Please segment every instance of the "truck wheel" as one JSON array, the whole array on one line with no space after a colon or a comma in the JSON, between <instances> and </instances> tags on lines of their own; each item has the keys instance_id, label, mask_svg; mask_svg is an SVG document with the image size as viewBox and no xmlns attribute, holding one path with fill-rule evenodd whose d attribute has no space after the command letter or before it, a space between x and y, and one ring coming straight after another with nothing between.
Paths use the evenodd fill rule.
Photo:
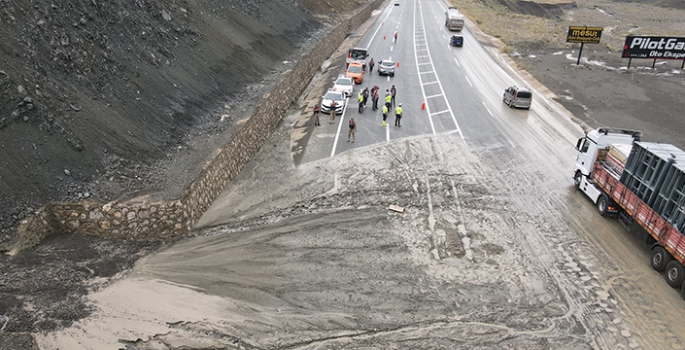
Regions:
<instances>
[{"instance_id":1,"label":"truck wheel","mask_svg":"<svg viewBox=\"0 0 685 350\"><path fill-rule=\"evenodd\" d=\"M601 194L597 201L597 207L598 211L601 216L606 216L608 211L608 199L606 195L605 194Z\"/></svg>"},{"instance_id":2,"label":"truck wheel","mask_svg":"<svg viewBox=\"0 0 685 350\"><path fill-rule=\"evenodd\" d=\"M671 260L666 267L666 271L665 275L667 283L672 287L676 288L680 288L682 286L685 279L685 269L677 260Z\"/></svg>"},{"instance_id":3,"label":"truck wheel","mask_svg":"<svg viewBox=\"0 0 685 350\"><path fill-rule=\"evenodd\" d=\"M671 261L671 256L662 246L657 246L652 249L650 260L653 269L660 272L664 270L669 262Z\"/></svg>"},{"instance_id":4,"label":"truck wheel","mask_svg":"<svg viewBox=\"0 0 685 350\"><path fill-rule=\"evenodd\" d=\"M582 180L582 174L581 172L577 172L574 177L574 185L576 189L580 189L580 187Z\"/></svg>"}]
</instances>

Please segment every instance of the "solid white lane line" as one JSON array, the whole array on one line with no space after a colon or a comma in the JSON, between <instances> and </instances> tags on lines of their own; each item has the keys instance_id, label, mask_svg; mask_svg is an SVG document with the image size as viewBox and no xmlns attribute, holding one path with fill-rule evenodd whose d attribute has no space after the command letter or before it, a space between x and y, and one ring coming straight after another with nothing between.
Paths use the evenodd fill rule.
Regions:
<instances>
[{"instance_id":1,"label":"solid white lane line","mask_svg":"<svg viewBox=\"0 0 685 350\"><path fill-rule=\"evenodd\" d=\"M376 30L372 36L369 42L369 46L372 41L373 43L373 40L382 26L386 19L388 18L392 11L391 12L392 8L389 12L388 10L385 17L381 22L381 25L378 25L377 29ZM368 50L368 45L367 48Z\"/></svg>"},{"instance_id":2,"label":"solid white lane line","mask_svg":"<svg viewBox=\"0 0 685 350\"><path fill-rule=\"evenodd\" d=\"M427 99L435 98L436 97L440 97L444 95L441 94L437 94L433 95L424 97Z\"/></svg>"},{"instance_id":3,"label":"solid white lane line","mask_svg":"<svg viewBox=\"0 0 685 350\"><path fill-rule=\"evenodd\" d=\"M387 125L387 120L386 122L386 127L385 125L386 133L386 141L389 142L390 140L390 129ZM388 114L390 114L389 112ZM389 119L389 116L388 117Z\"/></svg>"},{"instance_id":4,"label":"solid white lane line","mask_svg":"<svg viewBox=\"0 0 685 350\"><path fill-rule=\"evenodd\" d=\"M413 25L414 37L415 39L417 30L423 31L423 27L421 29L417 28L419 24L417 22L417 12L416 7L420 5L416 1L414 4L413 18L414 22ZM420 70L417 64L416 68L419 75L419 80L422 93L424 100L426 95L422 78ZM416 38L413 42L414 46L415 61L418 62L418 56L417 43ZM435 136L436 132L435 127L432 119L429 115L428 121L429 120L432 132ZM421 56L424 57L428 57L432 66L432 61L429 53L427 49L422 51L428 52L428 56ZM430 109L429 106L426 106L427 113L430 113ZM421 27L423 22L421 17Z\"/></svg>"},{"instance_id":5,"label":"solid white lane line","mask_svg":"<svg viewBox=\"0 0 685 350\"><path fill-rule=\"evenodd\" d=\"M464 135L463 134L448 100L445 94L444 89L437 74L436 75L436 81L440 89L441 93L445 96L444 99L451 117L455 126L459 133L461 138L465 141ZM422 31L424 27L423 20L423 12L421 2L415 2L414 21L414 31L417 31L417 26L421 26ZM426 106L426 110L429 116L429 120L434 134L436 134L434 125L431 117L429 106ZM421 81L423 73L419 72L419 77L422 94L424 97L426 96L423 82ZM428 58L431 63L433 67L433 72L429 73L435 73L435 69L431 55L430 51L427 46L426 50L428 53ZM420 12L421 22L417 24L417 12ZM416 11L416 7L418 7L418 11ZM417 65L417 72L419 69ZM418 59L415 60L418 62ZM417 51L415 48L415 52ZM416 42L415 47L416 49Z\"/></svg>"},{"instance_id":6,"label":"solid white lane line","mask_svg":"<svg viewBox=\"0 0 685 350\"><path fill-rule=\"evenodd\" d=\"M420 84L423 86L428 85L437 84L437 81L433 81L431 82L427 82Z\"/></svg>"},{"instance_id":7,"label":"solid white lane line","mask_svg":"<svg viewBox=\"0 0 685 350\"><path fill-rule=\"evenodd\" d=\"M349 97L348 97L344 100L346 100L342 115L341 115L334 142L331 153L331 157L334 157L337 144L340 135L341 129L343 124L342 121L344 118L347 107L348 107Z\"/></svg>"}]
</instances>

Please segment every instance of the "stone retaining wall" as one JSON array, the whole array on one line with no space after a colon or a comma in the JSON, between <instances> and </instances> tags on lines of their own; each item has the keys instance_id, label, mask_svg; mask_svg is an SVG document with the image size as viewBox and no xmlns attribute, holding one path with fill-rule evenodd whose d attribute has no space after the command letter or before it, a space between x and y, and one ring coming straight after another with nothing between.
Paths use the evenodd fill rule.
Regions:
<instances>
[{"instance_id":1,"label":"stone retaining wall","mask_svg":"<svg viewBox=\"0 0 685 350\"><path fill-rule=\"evenodd\" d=\"M215 158L205 167L179 200L149 203L144 196L123 203L113 202L105 204L85 201L76 203L50 202L22 222L18 229L19 239L12 249L13 253L35 245L52 232L66 232L103 237L142 240L164 240L177 238L189 234L193 224L197 221L226 186L259 151L276 129L291 104L305 89L324 61L330 57L354 28L361 26L384 1L375 0L351 18L343 21L322 40L312 51L305 55L295 67L274 89L255 110L246 123L238 130Z\"/></svg>"}]
</instances>

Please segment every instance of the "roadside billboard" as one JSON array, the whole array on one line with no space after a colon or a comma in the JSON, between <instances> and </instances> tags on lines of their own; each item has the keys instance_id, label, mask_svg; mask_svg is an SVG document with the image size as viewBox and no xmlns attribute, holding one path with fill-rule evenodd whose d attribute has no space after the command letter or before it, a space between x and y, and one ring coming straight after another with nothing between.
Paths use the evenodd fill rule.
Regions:
<instances>
[{"instance_id":1,"label":"roadside billboard","mask_svg":"<svg viewBox=\"0 0 685 350\"><path fill-rule=\"evenodd\" d=\"M685 60L685 38L681 37L640 36L627 36L624 45L622 58L659 59Z\"/></svg>"},{"instance_id":2,"label":"roadside billboard","mask_svg":"<svg viewBox=\"0 0 685 350\"><path fill-rule=\"evenodd\" d=\"M595 44L600 42L603 27L574 26L569 26L567 37L567 42L572 43L591 43Z\"/></svg>"}]
</instances>

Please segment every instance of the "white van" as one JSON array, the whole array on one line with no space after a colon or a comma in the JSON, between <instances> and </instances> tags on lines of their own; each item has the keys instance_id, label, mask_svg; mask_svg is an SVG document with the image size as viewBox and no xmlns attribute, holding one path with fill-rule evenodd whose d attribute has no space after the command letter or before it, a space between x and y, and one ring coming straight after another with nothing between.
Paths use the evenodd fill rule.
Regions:
<instances>
[{"instance_id":1,"label":"white van","mask_svg":"<svg viewBox=\"0 0 685 350\"><path fill-rule=\"evenodd\" d=\"M505 91L503 97L503 101L512 108L516 107L521 108L530 109L532 101L532 92L528 89L524 87L510 86Z\"/></svg>"}]
</instances>

